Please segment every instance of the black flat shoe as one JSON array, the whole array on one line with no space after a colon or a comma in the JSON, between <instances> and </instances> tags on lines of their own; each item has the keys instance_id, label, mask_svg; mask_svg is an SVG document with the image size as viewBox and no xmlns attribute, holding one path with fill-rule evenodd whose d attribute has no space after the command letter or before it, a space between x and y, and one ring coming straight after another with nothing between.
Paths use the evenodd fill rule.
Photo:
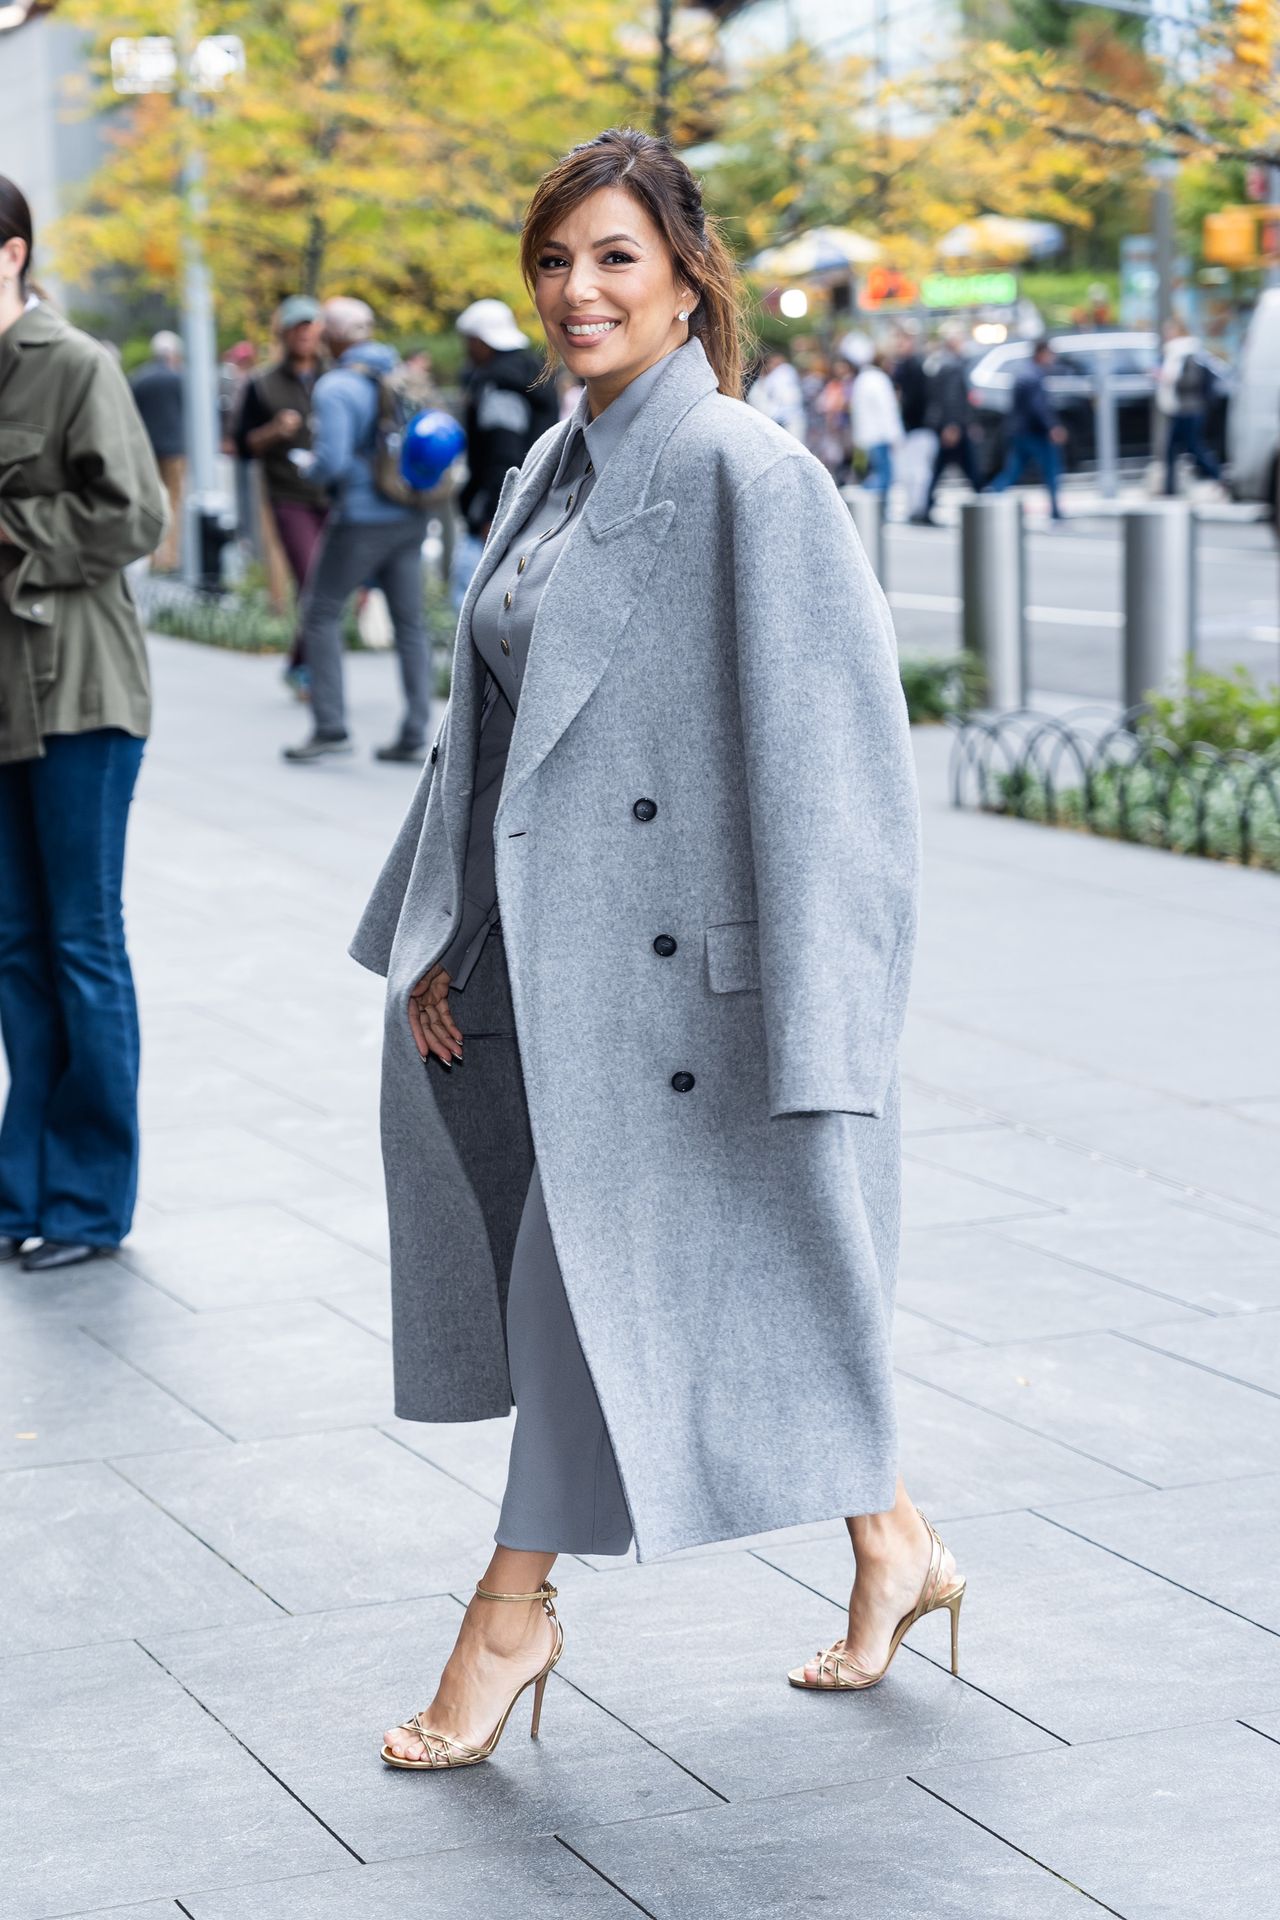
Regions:
<instances>
[{"instance_id":1,"label":"black flat shoe","mask_svg":"<svg viewBox=\"0 0 1280 1920\"><path fill-rule=\"evenodd\" d=\"M282 757L290 763L307 763L328 758L348 756L354 751L350 735L328 736L316 734L298 746L282 749Z\"/></svg>"},{"instance_id":2,"label":"black flat shoe","mask_svg":"<svg viewBox=\"0 0 1280 1920\"><path fill-rule=\"evenodd\" d=\"M11 1236L0 1235L0 1264L11 1262L18 1259L26 1242L25 1238L15 1238Z\"/></svg>"},{"instance_id":3,"label":"black flat shoe","mask_svg":"<svg viewBox=\"0 0 1280 1920\"><path fill-rule=\"evenodd\" d=\"M399 740L375 749L374 758L381 762L406 763L420 766L425 762L427 750L425 743L415 743Z\"/></svg>"},{"instance_id":4,"label":"black flat shoe","mask_svg":"<svg viewBox=\"0 0 1280 1920\"><path fill-rule=\"evenodd\" d=\"M22 1258L22 1268L29 1273L54 1270L72 1266L110 1255L116 1250L111 1247L43 1240Z\"/></svg>"}]
</instances>

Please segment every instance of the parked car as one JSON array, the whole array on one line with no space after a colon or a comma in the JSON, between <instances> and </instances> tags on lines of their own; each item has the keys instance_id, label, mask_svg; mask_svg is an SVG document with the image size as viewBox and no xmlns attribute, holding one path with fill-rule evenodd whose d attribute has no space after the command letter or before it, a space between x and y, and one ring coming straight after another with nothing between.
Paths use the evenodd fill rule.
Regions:
<instances>
[{"instance_id":1,"label":"parked car","mask_svg":"<svg viewBox=\"0 0 1280 1920\"><path fill-rule=\"evenodd\" d=\"M1152 405L1159 359L1158 338L1154 332L1116 330L1050 336L1057 359L1047 378L1067 436L1064 452L1068 472L1096 464L1095 397L1099 353L1108 352L1116 409L1117 457L1123 461L1148 461L1152 454ZM1005 432L1015 371L1032 351L1032 341L1014 340L988 350L970 372L970 401L976 423L982 427L981 457L984 479L993 477L1005 460ZM1230 368L1220 357L1206 351L1201 356L1215 375L1216 391L1210 405L1206 439L1220 456L1225 452Z\"/></svg>"},{"instance_id":2,"label":"parked car","mask_svg":"<svg viewBox=\"0 0 1280 1920\"><path fill-rule=\"evenodd\" d=\"M1235 400L1230 412L1227 439L1232 495L1240 501L1264 501L1275 507L1277 500L1277 462L1280 451L1280 289L1262 291L1250 320L1242 345Z\"/></svg>"}]
</instances>

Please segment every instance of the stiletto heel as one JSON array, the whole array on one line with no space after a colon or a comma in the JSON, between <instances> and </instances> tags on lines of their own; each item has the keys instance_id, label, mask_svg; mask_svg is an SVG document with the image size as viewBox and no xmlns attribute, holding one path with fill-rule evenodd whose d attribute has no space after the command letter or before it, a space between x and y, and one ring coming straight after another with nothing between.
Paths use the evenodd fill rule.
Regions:
<instances>
[{"instance_id":1,"label":"stiletto heel","mask_svg":"<svg viewBox=\"0 0 1280 1920\"><path fill-rule=\"evenodd\" d=\"M941 1538L921 1510L917 1512L929 1530L931 1559L915 1606L899 1620L892 1636L887 1657L878 1672L870 1673L861 1667L846 1653L844 1637L816 1656L816 1679L808 1680L803 1667L792 1669L787 1677L793 1686L814 1690L863 1690L878 1683L884 1676L907 1632L925 1614L945 1607L951 1614L951 1673L958 1677L958 1622L960 1605L966 1588L964 1577L956 1575L946 1591L942 1591L942 1571L946 1551Z\"/></svg>"},{"instance_id":2,"label":"stiletto heel","mask_svg":"<svg viewBox=\"0 0 1280 1920\"><path fill-rule=\"evenodd\" d=\"M495 1593L477 1585L475 1591L480 1598L498 1601L540 1601L554 1628L552 1649L544 1665L516 1689L488 1740L480 1747L468 1746L423 1726L420 1712L409 1721L399 1724L399 1729L412 1735L424 1747L424 1758L412 1760L401 1757L384 1744L380 1755L387 1765L408 1770L439 1770L473 1765L489 1758L496 1748L513 1709L522 1694L530 1687L534 1688L531 1738L538 1737L543 1696L547 1678L561 1656L564 1642L563 1629L553 1605L558 1590L546 1583L534 1593L524 1594Z\"/></svg>"}]
</instances>

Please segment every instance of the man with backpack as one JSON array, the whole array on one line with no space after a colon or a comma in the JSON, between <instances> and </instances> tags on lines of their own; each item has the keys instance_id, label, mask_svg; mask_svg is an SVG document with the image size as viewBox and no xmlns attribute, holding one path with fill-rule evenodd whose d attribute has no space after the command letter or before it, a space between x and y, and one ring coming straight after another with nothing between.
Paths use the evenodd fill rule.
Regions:
<instances>
[{"instance_id":1,"label":"man with backpack","mask_svg":"<svg viewBox=\"0 0 1280 1920\"><path fill-rule=\"evenodd\" d=\"M1177 464L1181 455L1187 453L1202 476L1219 481L1221 466L1207 448L1204 438L1205 422L1216 384L1212 371L1203 358L1198 339L1177 320L1167 322L1163 352L1157 383L1157 405L1166 418L1165 445L1165 494L1172 497L1177 491Z\"/></svg>"},{"instance_id":2,"label":"man with backpack","mask_svg":"<svg viewBox=\"0 0 1280 1920\"><path fill-rule=\"evenodd\" d=\"M408 415L405 400L392 377L399 361L395 350L372 339L374 313L359 299L344 297L329 300L321 311L325 342L334 365L316 381L312 397L312 448L290 456L309 482L327 489L334 504L303 592L300 620L302 647L310 669L313 733L307 741L284 750L285 759L299 764L348 754L353 750L344 712L343 617L347 601L360 586L380 586L390 611L405 697L405 714L398 738L375 751L377 759L419 765L424 760L431 688L429 648L424 623L422 548L427 522L427 498L409 491L399 476L399 437Z\"/></svg>"}]
</instances>

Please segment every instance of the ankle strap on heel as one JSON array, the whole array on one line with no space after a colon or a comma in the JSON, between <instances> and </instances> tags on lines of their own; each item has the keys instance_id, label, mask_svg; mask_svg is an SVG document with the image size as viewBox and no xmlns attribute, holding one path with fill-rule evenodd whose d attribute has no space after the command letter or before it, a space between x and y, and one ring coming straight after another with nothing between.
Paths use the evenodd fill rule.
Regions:
<instances>
[{"instance_id":1,"label":"ankle strap on heel","mask_svg":"<svg viewBox=\"0 0 1280 1920\"><path fill-rule=\"evenodd\" d=\"M485 1589L478 1581L475 1588L475 1595L489 1600L502 1601L540 1602L549 1615L554 1615L553 1601L558 1595L558 1590L545 1581L539 1589L531 1593L500 1593Z\"/></svg>"}]
</instances>

